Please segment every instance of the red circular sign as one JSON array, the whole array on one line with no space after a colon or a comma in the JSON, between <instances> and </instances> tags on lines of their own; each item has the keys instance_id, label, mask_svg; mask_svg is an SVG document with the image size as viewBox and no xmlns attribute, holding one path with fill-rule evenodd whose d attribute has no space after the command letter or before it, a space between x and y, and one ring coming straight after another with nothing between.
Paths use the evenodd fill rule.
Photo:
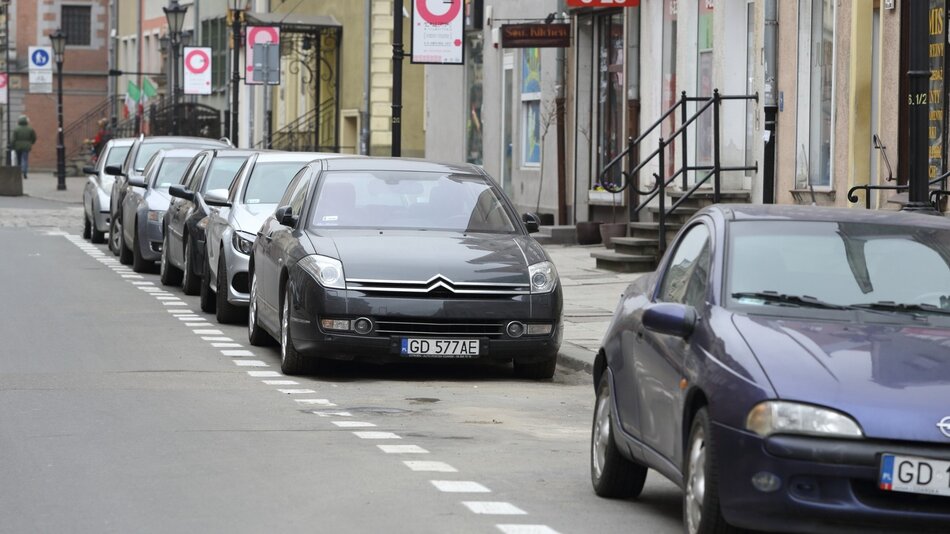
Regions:
<instances>
[{"instance_id":1,"label":"red circular sign","mask_svg":"<svg viewBox=\"0 0 950 534\"><path fill-rule=\"evenodd\" d=\"M5 73L0 73L0 89L7 87L7 77Z\"/></svg>"},{"instance_id":2,"label":"red circular sign","mask_svg":"<svg viewBox=\"0 0 950 534\"><path fill-rule=\"evenodd\" d=\"M416 9L420 16L427 22L434 25L443 25L451 23L461 12L462 5L461 0L450 0L451 4L446 13L440 15L432 13L428 8L427 0L415 0Z\"/></svg>"},{"instance_id":3,"label":"red circular sign","mask_svg":"<svg viewBox=\"0 0 950 534\"><path fill-rule=\"evenodd\" d=\"M188 71L196 74L200 74L206 71L210 66L210 59L208 55L204 50L198 49L194 49L187 53L184 64Z\"/></svg>"},{"instance_id":4,"label":"red circular sign","mask_svg":"<svg viewBox=\"0 0 950 534\"><path fill-rule=\"evenodd\" d=\"M248 55L252 54L254 44L263 43L275 43L279 42L279 36L276 27L260 26L253 26L248 28L247 33L247 39L248 43L247 52ZM247 72L251 73L254 69L249 59L246 68Z\"/></svg>"}]
</instances>

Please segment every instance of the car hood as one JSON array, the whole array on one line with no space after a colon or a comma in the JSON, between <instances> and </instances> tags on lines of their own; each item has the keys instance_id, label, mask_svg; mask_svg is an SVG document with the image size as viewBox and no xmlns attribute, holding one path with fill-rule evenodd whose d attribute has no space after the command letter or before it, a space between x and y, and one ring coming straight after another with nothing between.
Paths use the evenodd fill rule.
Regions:
<instances>
[{"instance_id":1,"label":"car hood","mask_svg":"<svg viewBox=\"0 0 950 534\"><path fill-rule=\"evenodd\" d=\"M944 401L950 397L950 328L909 321L902 323L869 323L865 322L795 319L735 314L732 321L763 367L779 398L825 406L848 413L858 421L867 437L923 441L950 444L950 438L940 432L937 423L950 414L950 407Z\"/></svg>"},{"instance_id":2,"label":"car hood","mask_svg":"<svg viewBox=\"0 0 950 534\"><path fill-rule=\"evenodd\" d=\"M454 232L422 231L335 230L310 234L318 253L328 254L331 246L343 264L347 280L355 279L389 281L424 282L440 275L451 282L484 283L511 283L528 284L527 264L547 259L533 240L520 235L465 234Z\"/></svg>"},{"instance_id":3,"label":"car hood","mask_svg":"<svg viewBox=\"0 0 950 534\"><path fill-rule=\"evenodd\" d=\"M256 234L268 216L271 216L278 205L271 203L264 204L236 204L231 210L230 216L232 225L235 230L249 233Z\"/></svg>"}]
</instances>

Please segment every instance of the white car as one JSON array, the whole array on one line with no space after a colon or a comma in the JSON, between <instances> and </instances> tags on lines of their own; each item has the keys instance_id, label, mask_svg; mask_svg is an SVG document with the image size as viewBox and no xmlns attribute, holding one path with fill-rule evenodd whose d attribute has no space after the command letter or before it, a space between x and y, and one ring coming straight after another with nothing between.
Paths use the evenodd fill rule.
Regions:
<instances>
[{"instance_id":1,"label":"white car","mask_svg":"<svg viewBox=\"0 0 950 534\"><path fill-rule=\"evenodd\" d=\"M103 148L95 166L85 167L82 171L88 175L83 194L84 216L83 238L90 239L93 243L104 243L106 234L110 227L110 199L114 177L104 172L107 165L121 165L134 142L134 138L123 138L109 140Z\"/></svg>"}]
</instances>

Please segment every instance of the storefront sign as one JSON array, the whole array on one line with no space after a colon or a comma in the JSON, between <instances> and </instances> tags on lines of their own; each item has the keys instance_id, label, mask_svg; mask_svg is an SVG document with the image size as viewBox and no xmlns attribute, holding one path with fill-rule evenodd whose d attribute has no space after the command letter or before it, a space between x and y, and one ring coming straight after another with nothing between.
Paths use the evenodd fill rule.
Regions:
<instances>
[{"instance_id":1,"label":"storefront sign","mask_svg":"<svg viewBox=\"0 0 950 534\"><path fill-rule=\"evenodd\" d=\"M502 48L542 48L546 47L565 48L570 46L571 30L571 24L540 24L507 24L501 26Z\"/></svg>"},{"instance_id":2,"label":"storefront sign","mask_svg":"<svg viewBox=\"0 0 950 534\"><path fill-rule=\"evenodd\" d=\"M462 0L412 0L412 11L411 62L425 64L455 64L459 65L464 63L463 45L464 29L464 18Z\"/></svg>"},{"instance_id":3,"label":"storefront sign","mask_svg":"<svg viewBox=\"0 0 950 534\"><path fill-rule=\"evenodd\" d=\"M624 7L638 7L640 3L640 0L567 0L567 5L570 7L603 7L607 8Z\"/></svg>"},{"instance_id":4,"label":"storefront sign","mask_svg":"<svg viewBox=\"0 0 950 534\"><path fill-rule=\"evenodd\" d=\"M944 82L945 44L947 35L945 25L945 0L931 0L929 15L929 62L931 73L929 91L927 96L929 117L928 130L929 147L928 154L928 173L931 180L943 173L944 135L944 123L945 107L943 98L945 89Z\"/></svg>"}]
</instances>

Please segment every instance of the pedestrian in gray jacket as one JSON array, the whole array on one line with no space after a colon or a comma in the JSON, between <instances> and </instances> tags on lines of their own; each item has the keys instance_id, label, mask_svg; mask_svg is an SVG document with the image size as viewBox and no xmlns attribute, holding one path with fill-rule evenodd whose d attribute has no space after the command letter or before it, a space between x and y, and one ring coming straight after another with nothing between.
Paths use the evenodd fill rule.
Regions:
<instances>
[{"instance_id":1,"label":"pedestrian in gray jacket","mask_svg":"<svg viewBox=\"0 0 950 534\"><path fill-rule=\"evenodd\" d=\"M12 135L12 147L16 154L17 160L24 179L28 178L27 174L28 170L29 153L36 141L36 134L33 128L29 124L29 119L25 116L21 116L15 129Z\"/></svg>"}]
</instances>

